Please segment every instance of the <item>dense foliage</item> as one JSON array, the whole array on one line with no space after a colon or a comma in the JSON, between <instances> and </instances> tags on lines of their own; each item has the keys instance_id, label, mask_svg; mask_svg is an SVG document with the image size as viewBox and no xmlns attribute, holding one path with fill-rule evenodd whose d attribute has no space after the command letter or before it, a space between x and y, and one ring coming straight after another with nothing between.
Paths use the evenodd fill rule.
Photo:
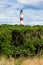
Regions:
<instances>
[{"instance_id":1,"label":"dense foliage","mask_svg":"<svg viewBox=\"0 0 43 65\"><path fill-rule=\"evenodd\" d=\"M6 25L0 25L0 54L4 54L8 56L15 56L13 57L18 56L24 56L35 55L40 53L43 54L43 26L37 26L39 25L35 26L27 26L13 25L8 25L4 24Z\"/></svg>"}]
</instances>

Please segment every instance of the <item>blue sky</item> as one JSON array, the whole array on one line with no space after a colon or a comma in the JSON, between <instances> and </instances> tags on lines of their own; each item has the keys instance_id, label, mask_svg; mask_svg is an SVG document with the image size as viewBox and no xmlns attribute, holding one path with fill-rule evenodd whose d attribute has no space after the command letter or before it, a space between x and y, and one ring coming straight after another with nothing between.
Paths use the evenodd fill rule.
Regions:
<instances>
[{"instance_id":1,"label":"blue sky","mask_svg":"<svg viewBox=\"0 0 43 65\"><path fill-rule=\"evenodd\" d=\"M43 25L43 0L0 0L0 24L20 24L20 19L19 21L20 15L20 10L23 9L24 15L24 24L29 25Z\"/></svg>"}]
</instances>

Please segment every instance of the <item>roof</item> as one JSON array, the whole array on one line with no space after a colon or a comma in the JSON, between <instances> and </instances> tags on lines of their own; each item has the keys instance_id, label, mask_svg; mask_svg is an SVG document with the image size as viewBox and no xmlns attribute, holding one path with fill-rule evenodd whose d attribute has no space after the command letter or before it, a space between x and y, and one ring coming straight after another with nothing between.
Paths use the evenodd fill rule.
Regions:
<instances>
[{"instance_id":1,"label":"roof","mask_svg":"<svg viewBox=\"0 0 43 65\"><path fill-rule=\"evenodd\" d=\"M23 12L23 10L20 11Z\"/></svg>"}]
</instances>

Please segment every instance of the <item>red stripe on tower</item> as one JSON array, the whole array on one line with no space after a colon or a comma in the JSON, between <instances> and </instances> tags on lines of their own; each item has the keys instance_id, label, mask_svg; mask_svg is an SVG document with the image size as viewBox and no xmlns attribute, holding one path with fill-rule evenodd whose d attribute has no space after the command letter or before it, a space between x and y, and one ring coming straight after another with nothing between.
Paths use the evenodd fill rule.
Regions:
<instances>
[{"instance_id":1,"label":"red stripe on tower","mask_svg":"<svg viewBox=\"0 0 43 65\"><path fill-rule=\"evenodd\" d=\"M21 9L20 14L20 25L23 25L24 20L23 15L23 11Z\"/></svg>"},{"instance_id":2,"label":"red stripe on tower","mask_svg":"<svg viewBox=\"0 0 43 65\"><path fill-rule=\"evenodd\" d=\"M20 21L23 21L23 18L20 18Z\"/></svg>"}]
</instances>

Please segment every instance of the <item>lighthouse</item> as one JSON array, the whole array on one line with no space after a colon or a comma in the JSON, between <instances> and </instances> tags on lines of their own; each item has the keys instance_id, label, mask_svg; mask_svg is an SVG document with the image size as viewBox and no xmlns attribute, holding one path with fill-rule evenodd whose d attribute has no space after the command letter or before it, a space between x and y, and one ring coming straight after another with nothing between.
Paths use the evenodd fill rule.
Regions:
<instances>
[{"instance_id":1,"label":"lighthouse","mask_svg":"<svg viewBox=\"0 0 43 65\"><path fill-rule=\"evenodd\" d=\"M23 25L24 21L23 14L23 10L21 10L20 13L20 25Z\"/></svg>"}]
</instances>

